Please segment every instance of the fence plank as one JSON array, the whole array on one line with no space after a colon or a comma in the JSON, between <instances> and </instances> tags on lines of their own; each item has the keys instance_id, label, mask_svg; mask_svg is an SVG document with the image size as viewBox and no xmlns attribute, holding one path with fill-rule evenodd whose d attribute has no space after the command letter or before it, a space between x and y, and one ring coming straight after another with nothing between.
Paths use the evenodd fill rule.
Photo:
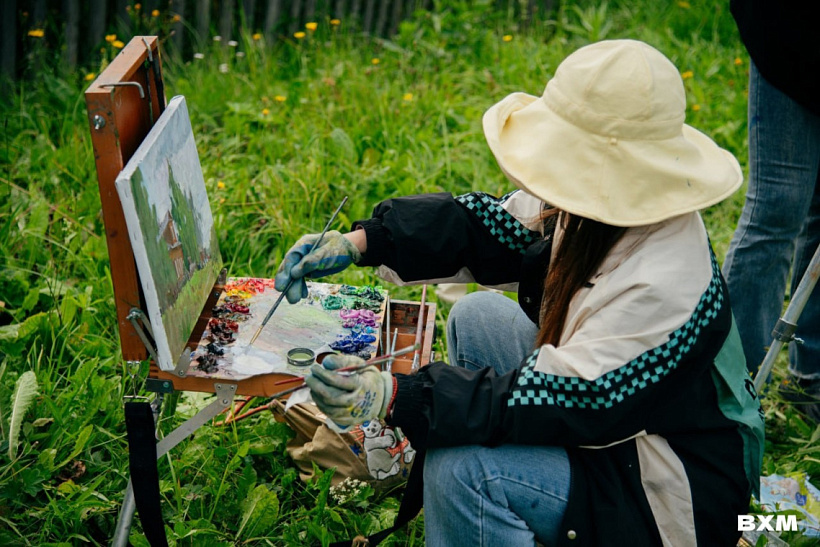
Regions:
<instances>
[{"instance_id":1,"label":"fence plank","mask_svg":"<svg viewBox=\"0 0 820 547\"><path fill-rule=\"evenodd\" d=\"M403 8L401 0L393 0L393 10L391 18L390 26L388 30L388 36L391 37L397 33L400 22L402 18L402 12Z\"/></svg>"},{"instance_id":2,"label":"fence plank","mask_svg":"<svg viewBox=\"0 0 820 547\"><path fill-rule=\"evenodd\" d=\"M222 0L219 26L219 30L223 46L227 44L228 41L232 39L233 24L234 4L234 0Z\"/></svg>"},{"instance_id":3,"label":"fence plank","mask_svg":"<svg viewBox=\"0 0 820 547\"><path fill-rule=\"evenodd\" d=\"M0 3L0 20L2 20L0 27L2 34L0 38L0 83L5 87L4 78L14 79L16 71L17 10L16 0L7 0Z\"/></svg>"},{"instance_id":4,"label":"fence plank","mask_svg":"<svg viewBox=\"0 0 820 547\"><path fill-rule=\"evenodd\" d=\"M384 36L387 19L387 13L391 6L390 0L382 0L380 3L380 7L376 24L373 34L377 36Z\"/></svg>"},{"instance_id":5,"label":"fence plank","mask_svg":"<svg viewBox=\"0 0 820 547\"><path fill-rule=\"evenodd\" d=\"M244 27L247 31L252 33L254 28L255 16L256 0L243 0L242 7L243 11L244 23Z\"/></svg>"},{"instance_id":6,"label":"fence plank","mask_svg":"<svg viewBox=\"0 0 820 547\"><path fill-rule=\"evenodd\" d=\"M118 29L118 32L124 36L130 33L131 25L131 20L130 15L127 9L129 5L129 0L117 0L114 14L115 16L115 22Z\"/></svg>"},{"instance_id":7,"label":"fence plank","mask_svg":"<svg viewBox=\"0 0 820 547\"><path fill-rule=\"evenodd\" d=\"M363 26L362 30L366 33L371 33L372 29L373 20L375 4L375 0L367 0L363 22Z\"/></svg>"},{"instance_id":8,"label":"fence plank","mask_svg":"<svg viewBox=\"0 0 820 547\"><path fill-rule=\"evenodd\" d=\"M265 20L264 33L267 44L272 44L276 37L275 33L278 24L281 11L281 0L268 0Z\"/></svg>"},{"instance_id":9,"label":"fence plank","mask_svg":"<svg viewBox=\"0 0 820 547\"><path fill-rule=\"evenodd\" d=\"M172 40L178 54L182 56L185 43L185 39L186 11L186 0L172 0L170 4L172 16L179 16L179 21L172 23L171 27L173 33Z\"/></svg>"},{"instance_id":10,"label":"fence plank","mask_svg":"<svg viewBox=\"0 0 820 547\"><path fill-rule=\"evenodd\" d=\"M299 26L300 15L302 6L302 0L291 0L291 7L289 27L289 35L292 36L297 30Z\"/></svg>"},{"instance_id":11,"label":"fence plank","mask_svg":"<svg viewBox=\"0 0 820 547\"><path fill-rule=\"evenodd\" d=\"M345 8L347 3L346 0L336 0L334 9L331 14L331 18L335 18L341 20L345 18L346 14Z\"/></svg>"},{"instance_id":12,"label":"fence plank","mask_svg":"<svg viewBox=\"0 0 820 547\"><path fill-rule=\"evenodd\" d=\"M63 0L63 17L65 22L64 29L65 48L64 59L67 66L72 69L77 66L78 55L79 23L79 4L78 0Z\"/></svg>"},{"instance_id":13,"label":"fence plank","mask_svg":"<svg viewBox=\"0 0 820 547\"><path fill-rule=\"evenodd\" d=\"M90 0L89 5L88 28L85 34L86 40L85 48L87 52L91 52L95 48L99 46L103 41L106 24L108 17L107 4L106 0Z\"/></svg>"},{"instance_id":14,"label":"fence plank","mask_svg":"<svg viewBox=\"0 0 820 547\"><path fill-rule=\"evenodd\" d=\"M196 0L196 5L195 24L197 44L194 51L201 51L206 47L210 33L211 0Z\"/></svg>"}]
</instances>

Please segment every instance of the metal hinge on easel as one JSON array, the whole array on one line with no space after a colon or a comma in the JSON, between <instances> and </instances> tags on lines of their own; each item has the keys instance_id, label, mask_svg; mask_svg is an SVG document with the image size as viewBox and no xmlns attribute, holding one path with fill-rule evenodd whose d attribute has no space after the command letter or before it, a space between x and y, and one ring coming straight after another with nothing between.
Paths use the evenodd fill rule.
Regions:
<instances>
[{"instance_id":1,"label":"metal hinge on easel","mask_svg":"<svg viewBox=\"0 0 820 547\"><path fill-rule=\"evenodd\" d=\"M129 312L126 318L129 320L155 363L159 364L156 350L152 342L153 337L153 332L149 321L146 315L141 309L134 307ZM181 378L185 377L190 366L192 353L190 349L186 347L177 361L177 364L172 373Z\"/></svg>"}]
</instances>

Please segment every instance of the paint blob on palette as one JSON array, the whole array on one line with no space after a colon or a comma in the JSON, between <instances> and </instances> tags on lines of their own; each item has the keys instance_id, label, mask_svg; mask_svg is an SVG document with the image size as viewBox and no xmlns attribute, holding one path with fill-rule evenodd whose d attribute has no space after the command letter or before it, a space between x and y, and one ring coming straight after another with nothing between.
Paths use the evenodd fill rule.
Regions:
<instances>
[{"instance_id":1,"label":"paint blob on palette","mask_svg":"<svg viewBox=\"0 0 820 547\"><path fill-rule=\"evenodd\" d=\"M280 294L274 287L272 279L250 278L230 278L194 354L188 375L218 379L239 380L258 375L276 373L303 376L309 367L290 364L287 353L295 348L308 348L317 355L334 350L362 355L375 354L378 348L379 333L385 312L386 292L380 288L308 282L309 296L295 304L283 300L254 343L250 346L250 341Z\"/></svg>"}]
</instances>

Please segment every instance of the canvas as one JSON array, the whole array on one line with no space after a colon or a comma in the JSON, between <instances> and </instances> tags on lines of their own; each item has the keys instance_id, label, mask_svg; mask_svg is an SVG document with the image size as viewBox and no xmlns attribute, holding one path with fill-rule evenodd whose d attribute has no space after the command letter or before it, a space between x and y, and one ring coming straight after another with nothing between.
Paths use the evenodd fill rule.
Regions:
<instances>
[{"instance_id":1,"label":"canvas","mask_svg":"<svg viewBox=\"0 0 820 547\"><path fill-rule=\"evenodd\" d=\"M173 370L194 328L197 319L222 267L222 262L202 172L184 97L174 97L116 180L116 186L122 205L145 299L145 311L150 321L156 346L158 365L162 370Z\"/></svg>"}]
</instances>

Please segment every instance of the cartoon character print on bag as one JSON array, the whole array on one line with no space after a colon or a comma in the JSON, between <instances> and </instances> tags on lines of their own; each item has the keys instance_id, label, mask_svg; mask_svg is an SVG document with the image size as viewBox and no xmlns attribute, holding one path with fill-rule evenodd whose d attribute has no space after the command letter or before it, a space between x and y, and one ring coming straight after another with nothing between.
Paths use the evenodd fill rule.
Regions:
<instances>
[{"instance_id":1,"label":"cartoon character print on bag","mask_svg":"<svg viewBox=\"0 0 820 547\"><path fill-rule=\"evenodd\" d=\"M357 437L361 435L360 439L365 451L367 466L370 474L377 480L382 480L400 473L400 459L409 464L415 456L415 451L410 445L408 439L390 427L386 427L378 420L371 420L360 425L356 431Z\"/></svg>"}]
</instances>

